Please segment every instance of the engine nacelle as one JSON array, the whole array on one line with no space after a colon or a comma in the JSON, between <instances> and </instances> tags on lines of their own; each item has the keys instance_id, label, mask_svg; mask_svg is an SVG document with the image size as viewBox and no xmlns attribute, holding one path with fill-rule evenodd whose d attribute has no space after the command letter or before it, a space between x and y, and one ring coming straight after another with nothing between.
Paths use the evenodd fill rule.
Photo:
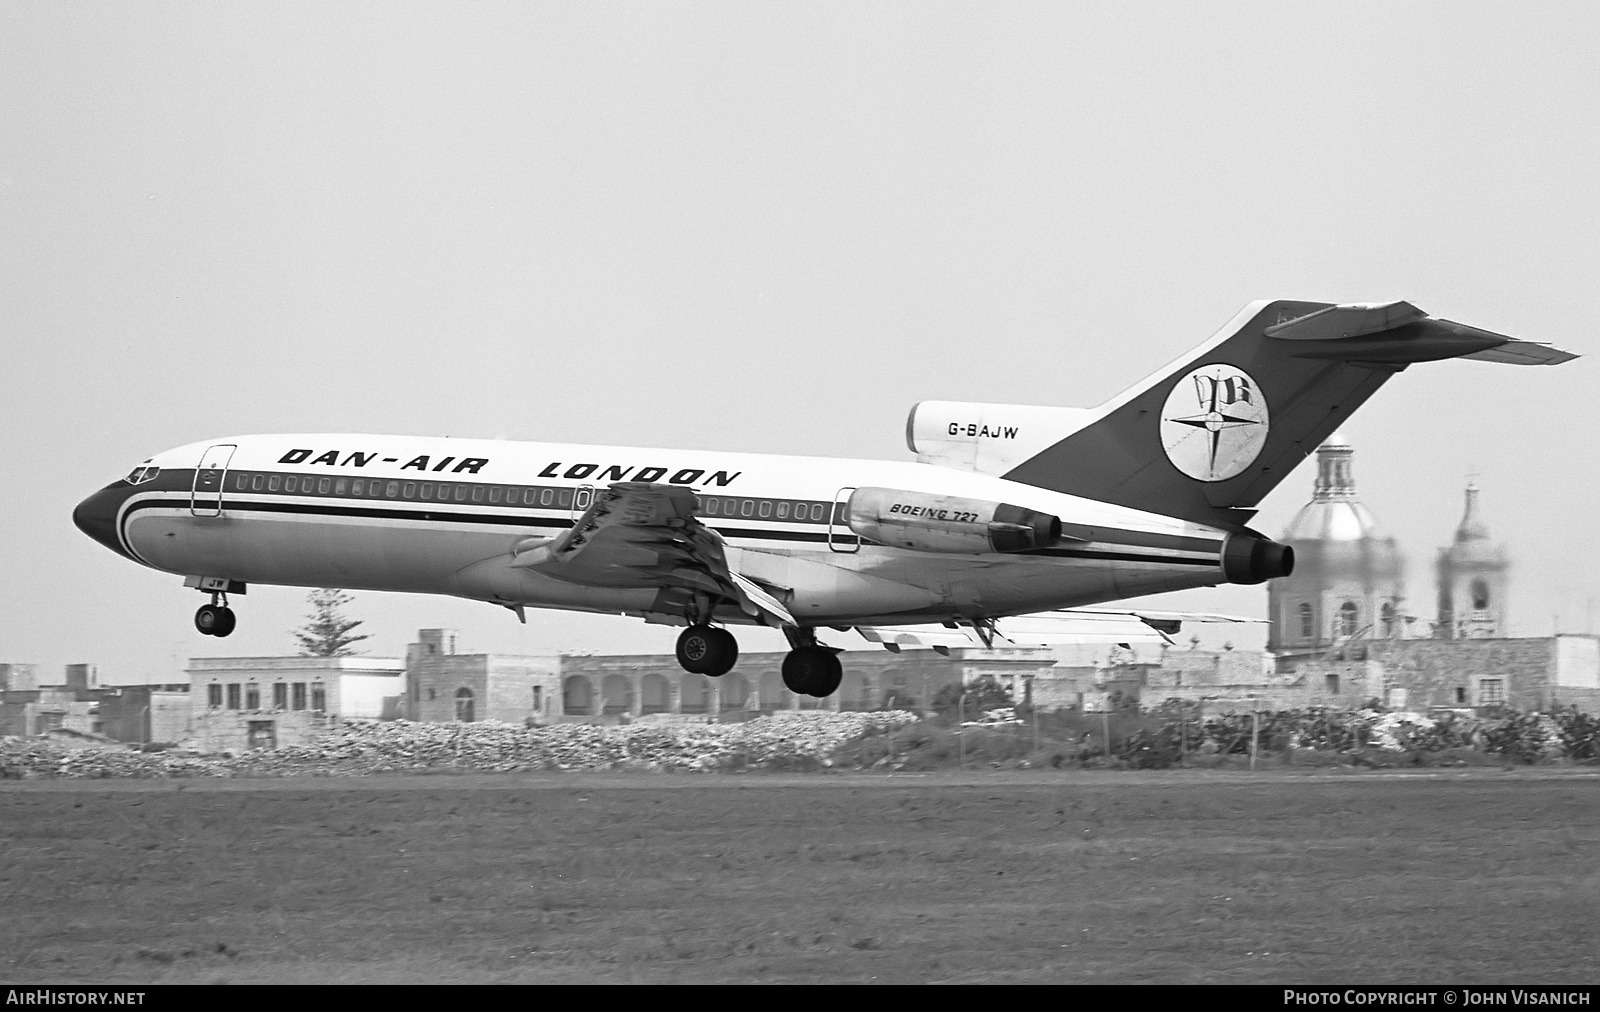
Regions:
<instances>
[{"instance_id":1,"label":"engine nacelle","mask_svg":"<svg viewBox=\"0 0 1600 1012\"><path fill-rule=\"evenodd\" d=\"M1222 552L1221 563L1226 578L1232 583L1251 585L1291 575L1294 567L1294 552L1292 547L1250 534L1235 534L1228 537Z\"/></svg>"},{"instance_id":2,"label":"engine nacelle","mask_svg":"<svg viewBox=\"0 0 1600 1012\"><path fill-rule=\"evenodd\" d=\"M888 546L928 552L960 554L1008 553L1050 547L1061 540L1061 522L1058 517L1008 504L894 489L865 487L856 489L847 502L847 524L860 537Z\"/></svg>"}]
</instances>

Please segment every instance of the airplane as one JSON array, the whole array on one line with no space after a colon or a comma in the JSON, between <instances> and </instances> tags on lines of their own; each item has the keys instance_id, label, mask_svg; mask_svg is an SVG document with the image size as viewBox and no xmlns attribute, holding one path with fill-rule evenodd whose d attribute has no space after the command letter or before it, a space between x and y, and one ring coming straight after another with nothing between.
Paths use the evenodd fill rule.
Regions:
<instances>
[{"instance_id":1,"label":"airplane","mask_svg":"<svg viewBox=\"0 0 1600 1012\"><path fill-rule=\"evenodd\" d=\"M525 621L527 607L619 614L682 627L675 653L684 670L717 677L733 669L739 650L729 626L776 626L789 640L781 675L792 692L826 698L841 684L840 652L817 637L830 628L890 643L904 626L943 625L994 643L1002 620L1223 583L1257 584L1292 573L1293 550L1248 527L1260 500L1392 376L1416 362L1461 358L1512 364L1561 364L1577 355L1430 316L1408 302L1338 304L1279 300L1252 302L1202 345L1095 409L924 400L907 417L907 442L916 462L490 440L349 434L246 435L208 439L155 454L78 505L73 520L86 535L135 563L178 576L210 598L193 620L200 633L227 637L237 622L228 600L254 584L447 594L503 606Z\"/></svg>"}]
</instances>

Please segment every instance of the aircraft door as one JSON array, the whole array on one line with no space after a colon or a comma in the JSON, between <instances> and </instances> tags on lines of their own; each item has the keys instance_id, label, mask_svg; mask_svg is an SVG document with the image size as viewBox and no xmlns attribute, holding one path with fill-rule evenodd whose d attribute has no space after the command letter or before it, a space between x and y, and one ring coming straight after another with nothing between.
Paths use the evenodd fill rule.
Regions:
<instances>
[{"instance_id":1,"label":"aircraft door","mask_svg":"<svg viewBox=\"0 0 1600 1012\"><path fill-rule=\"evenodd\" d=\"M857 553L860 546L860 537L847 526L848 501L855 488L847 487L837 490L830 518L828 534L828 542L831 550L840 553Z\"/></svg>"},{"instance_id":2,"label":"aircraft door","mask_svg":"<svg viewBox=\"0 0 1600 1012\"><path fill-rule=\"evenodd\" d=\"M220 444L209 447L204 453L195 472L191 498L191 514L198 517L216 517L222 514L221 497L228 464L237 448L235 444Z\"/></svg>"}]
</instances>

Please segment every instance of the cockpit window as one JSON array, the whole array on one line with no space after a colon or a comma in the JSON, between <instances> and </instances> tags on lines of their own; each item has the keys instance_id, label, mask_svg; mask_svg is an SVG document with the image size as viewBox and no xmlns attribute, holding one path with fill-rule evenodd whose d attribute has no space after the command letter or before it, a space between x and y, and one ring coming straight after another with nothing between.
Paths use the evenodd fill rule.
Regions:
<instances>
[{"instance_id":1,"label":"cockpit window","mask_svg":"<svg viewBox=\"0 0 1600 1012\"><path fill-rule=\"evenodd\" d=\"M125 479L129 484L138 484L150 481L159 474L160 468L149 464L141 464L130 472Z\"/></svg>"}]
</instances>

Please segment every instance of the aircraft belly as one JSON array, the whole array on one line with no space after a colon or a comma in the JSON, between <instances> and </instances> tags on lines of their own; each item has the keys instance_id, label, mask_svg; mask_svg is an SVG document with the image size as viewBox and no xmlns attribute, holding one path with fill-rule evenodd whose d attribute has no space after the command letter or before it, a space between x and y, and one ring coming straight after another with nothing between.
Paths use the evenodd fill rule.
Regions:
<instances>
[{"instance_id":1,"label":"aircraft belly","mask_svg":"<svg viewBox=\"0 0 1600 1012\"><path fill-rule=\"evenodd\" d=\"M130 545L151 566L174 573L228 577L250 583L434 593L448 593L449 576L471 561L506 551L510 539L504 531L452 530L438 526L380 524L336 517L254 516L231 513L212 518L195 518L184 511L139 512L125 526Z\"/></svg>"}]
</instances>

